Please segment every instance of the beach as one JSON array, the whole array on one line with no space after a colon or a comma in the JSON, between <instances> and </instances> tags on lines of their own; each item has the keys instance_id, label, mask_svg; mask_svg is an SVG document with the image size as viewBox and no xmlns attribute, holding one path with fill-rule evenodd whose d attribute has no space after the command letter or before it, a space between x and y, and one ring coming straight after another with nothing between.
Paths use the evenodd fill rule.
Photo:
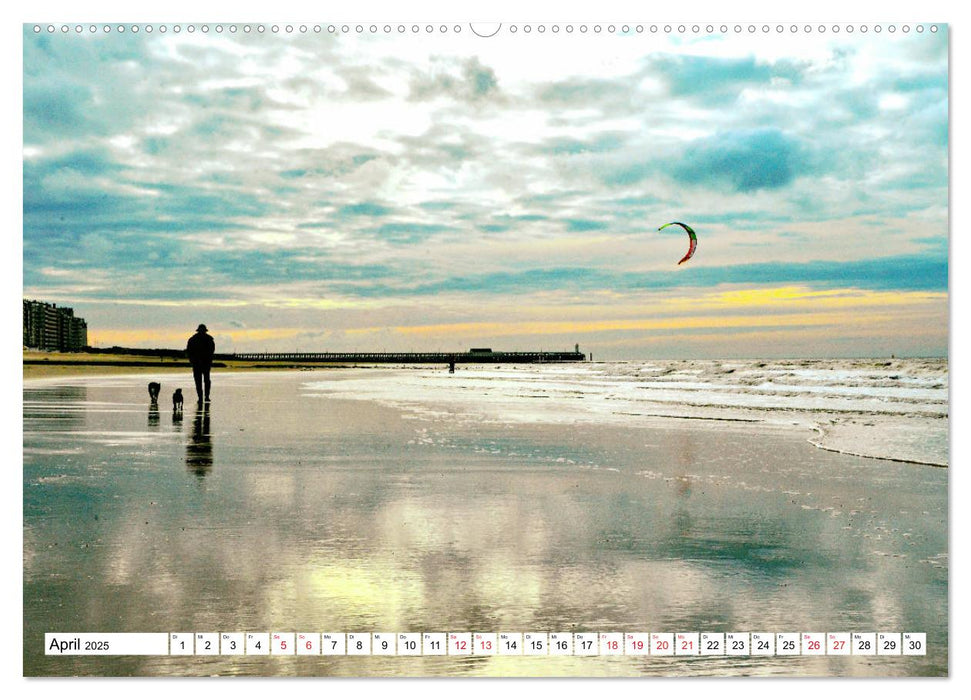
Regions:
<instances>
[{"instance_id":1,"label":"beach","mask_svg":"<svg viewBox=\"0 0 971 700\"><path fill-rule=\"evenodd\" d=\"M213 371L213 405L196 407L190 373L163 374L160 406L149 406L145 374L27 379L24 386L24 675L166 676L255 675L412 676L940 676L948 673L947 364L944 360L634 363L491 367L391 367L262 372ZM80 632L919 632L928 635L925 656L673 657L52 657L43 655L44 632ZM168 397L180 385L187 398L183 414L173 413Z\"/></svg>"},{"instance_id":2,"label":"beach","mask_svg":"<svg viewBox=\"0 0 971 700\"><path fill-rule=\"evenodd\" d=\"M185 357L176 358L166 355L139 355L104 352L68 352L24 350L22 376L24 380L44 379L62 377L112 376L126 374L142 374L154 376L172 375L178 378L191 370L188 361ZM340 365L329 363L266 362L230 359L221 359L214 364L219 372L292 370L299 369L318 369Z\"/></svg>"}]
</instances>

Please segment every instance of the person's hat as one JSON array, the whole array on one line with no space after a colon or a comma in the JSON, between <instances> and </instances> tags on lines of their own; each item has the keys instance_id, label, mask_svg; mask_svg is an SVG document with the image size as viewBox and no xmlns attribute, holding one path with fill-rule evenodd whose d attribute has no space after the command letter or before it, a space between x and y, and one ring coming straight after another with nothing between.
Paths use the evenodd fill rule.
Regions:
<instances>
[{"instance_id":1,"label":"person's hat","mask_svg":"<svg viewBox=\"0 0 971 700\"><path fill-rule=\"evenodd\" d=\"M207 332L207 328L204 324L200 324L197 329L197 332Z\"/></svg>"}]
</instances>

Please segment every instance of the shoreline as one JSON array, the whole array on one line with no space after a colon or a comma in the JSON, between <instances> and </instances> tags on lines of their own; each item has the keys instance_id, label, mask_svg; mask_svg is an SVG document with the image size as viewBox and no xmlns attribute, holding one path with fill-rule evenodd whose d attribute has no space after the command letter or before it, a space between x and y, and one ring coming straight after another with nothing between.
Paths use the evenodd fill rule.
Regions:
<instances>
[{"instance_id":1,"label":"shoreline","mask_svg":"<svg viewBox=\"0 0 971 700\"><path fill-rule=\"evenodd\" d=\"M22 377L24 386L72 379L142 377L191 377L191 366L181 359L154 362L123 356L77 353L57 353L25 352ZM222 361L213 365L213 375L268 372L275 373L351 369L398 371L403 369L426 370L440 365L414 364L403 365L391 364L269 362L265 361ZM875 450L848 449L845 445L827 445L827 436L832 440L833 434L813 419L809 413L799 426L810 433L803 438L811 445L820 450L857 457L945 469L949 469L949 462L903 454L894 456ZM619 415L642 416L650 418L712 421L728 423L747 423L770 428L774 423L761 418L721 416L666 415L662 413L638 413L619 411ZM363 401L374 400L376 397L361 396L353 398Z\"/></svg>"},{"instance_id":2,"label":"shoreline","mask_svg":"<svg viewBox=\"0 0 971 700\"><path fill-rule=\"evenodd\" d=\"M191 375L191 366L185 359L151 360L129 355L24 351L22 357L22 377L23 381L56 378L80 378L92 376L112 376L141 375L157 372L170 373L181 372ZM300 371L320 369L337 369L362 366L354 363L295 363L291 361L272 362L266 361L221 360L213 364L213 372L274 371Z\"/></svg>"},{"instance_id":3,"label":"shoreline","mask_svg":"<svg viewBox=\"0 0 971 700\"><path fill-rule=\"evenodd\" d=\"M816 439L808 438L807 442L817 448L826 451L844 455L878 460L932 467L942 469L949 469L949 464L923 460L901 457L890 457L868 454L827 446ZM823 429L817 426L811 426L810 429L818 433L820 437L825 437L826 433Z\"/></svg>"}]
</instances>

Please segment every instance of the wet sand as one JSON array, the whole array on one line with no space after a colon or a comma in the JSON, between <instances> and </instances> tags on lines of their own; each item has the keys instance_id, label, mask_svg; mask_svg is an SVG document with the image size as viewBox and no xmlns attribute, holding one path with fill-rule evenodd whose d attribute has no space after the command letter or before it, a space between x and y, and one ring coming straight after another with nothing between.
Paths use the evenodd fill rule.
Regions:
<instances>
[{"instance_id":1,"label":"wet sand","mask_svg":"<svg viewBox=\"0 0 971 700\"><path fill-rule=\"evenodd\" d=\"M66 377L116 376L137 374L148 375L147 379L170 378L177 381L188 375L191 383L191 369L186 360L147 355L71 352L23 351L22 378L26 380ZM302 364L286 361L266 361L230 360L218 360L213 372L219 374L241 371L268 371L319 370L348 367L348 364L328 363L310 363Z\"/></svg>"},{"instance_id":2,"label":"wet sand","mask_svg":"<svg viewBox=\"0 0 971 700\"><path fill-rule=\"evenodd\" d=\"M227 373L215 379L211 409L201 412L192 402L191 376L180 382L188 401L180 418L165 400L175 385L165 380L159 410L149 409L144 377L29 380L24 387L24 671L26 675L340 675L344 676L523 675L637 676L642 675L924 676L947 675L947 470L816 450L796 431L720 421L648 419L636 426L497 424L456 422L430 408L424 417L371 402L329 398L302 388L319 373ZM929 653L923 657L636 658L422 657L45 657L42 634L52 631L129 632L216 631L670 631L926 631Z\"/></svg>"}]
</instances>

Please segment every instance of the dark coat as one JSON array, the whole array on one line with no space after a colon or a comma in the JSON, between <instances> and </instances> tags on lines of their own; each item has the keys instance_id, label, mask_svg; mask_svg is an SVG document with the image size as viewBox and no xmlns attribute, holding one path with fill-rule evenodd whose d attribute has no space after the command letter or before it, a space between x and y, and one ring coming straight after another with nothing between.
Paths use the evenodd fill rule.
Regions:
<instances>
[{"instance_id":1,"label":"dark coat","mask_svg":"<svg viewBox=\"0 0 971 700\"><path fill-rule=\"evenodd\" d=\"M186 353L190 362L194 366L211 366L215 349L214 339L205 332L198 332L187 341Z\"/></svg>"}]
</instances>

